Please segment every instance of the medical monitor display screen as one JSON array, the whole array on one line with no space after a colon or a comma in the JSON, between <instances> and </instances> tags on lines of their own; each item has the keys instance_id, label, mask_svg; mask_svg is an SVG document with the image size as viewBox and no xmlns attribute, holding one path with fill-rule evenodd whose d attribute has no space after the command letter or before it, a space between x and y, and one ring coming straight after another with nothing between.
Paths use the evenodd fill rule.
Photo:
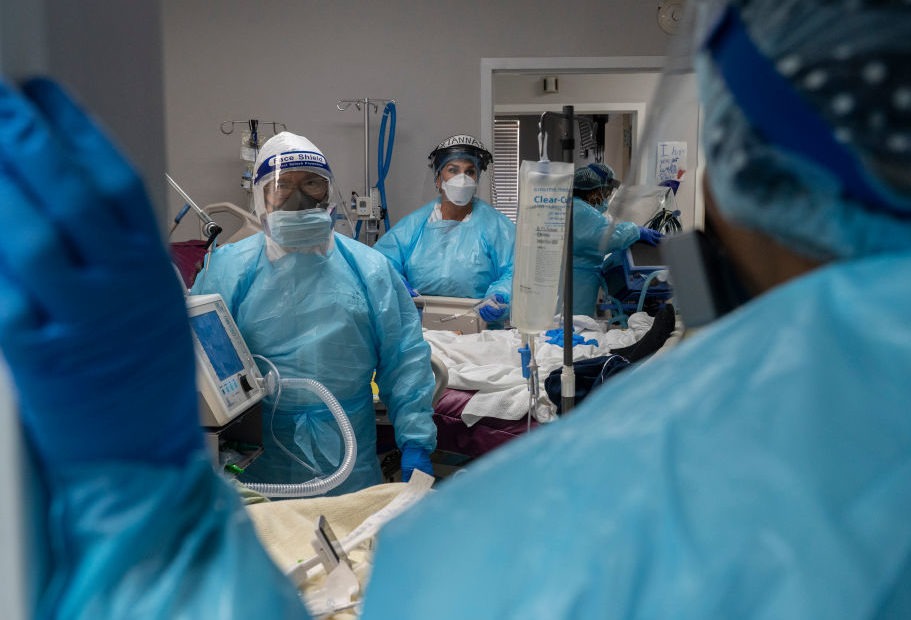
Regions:
<instances>
[{"instance_id":1,"label":"medical monitor display screen","mask_svg":"<svg viewBox=\"0 0 911 620\"><path fill-rule=\"evenodd\" d=\"M211 311L190 318L191 324L220 381L224 381L227 378L243 370L243 365L228 334L227 333L216 311Z\"/></svg>"},{"instance_id":2,"label":"medical monitor display screen","mask_svg":"<svg viewBox=\"0 0 911 620\"><path fill-rule=\"evenodd\" d=\"M660 254L659 248L645 243L638 242L630 246L628 256L631 267L656 267L664 264Z\"/></svg>"}]
</instances>

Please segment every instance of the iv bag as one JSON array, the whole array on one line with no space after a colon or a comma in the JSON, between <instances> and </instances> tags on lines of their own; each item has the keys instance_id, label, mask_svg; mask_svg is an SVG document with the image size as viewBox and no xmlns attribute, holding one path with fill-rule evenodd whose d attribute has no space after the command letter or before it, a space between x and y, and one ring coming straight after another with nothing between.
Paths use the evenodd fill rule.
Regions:
<instances>
[{"instance_id":1,"label":"iv bag","mask_svg":"<svg viewBox=\"0 0 911 620\"><path fill-rule=\"evenodd\" d=\"M571 200L574 167L572 163L541 161L523 161L520 168L519 181L519 206L517 223L510 324L524 333L537 333L550 328L557 308L561 278L565 240L567 211Z\"/></svg>"}]
</instances>

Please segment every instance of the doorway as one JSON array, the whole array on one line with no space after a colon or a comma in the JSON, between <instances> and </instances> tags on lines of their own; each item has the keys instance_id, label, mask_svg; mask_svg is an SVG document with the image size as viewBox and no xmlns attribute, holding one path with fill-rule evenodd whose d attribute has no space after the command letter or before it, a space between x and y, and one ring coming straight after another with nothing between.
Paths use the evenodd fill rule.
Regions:
<instances>
[{"instance_id":1,"label":"doorway","mask_svg":"<svg viewBox=\"0 0 911 620\"><path fill-rule=\"evenodd\" d=\"M546 112L561 112L564 105L573 105L575 115L592 118L605 115L612 119L607 125L616 121L619 132L604 136L603 161L612 167L620 180L626 179L633 168L643 182L654 183L656 178L656 145L642 144L649 103L659 84L664 57L595 57L591 58L484 58L481 63L481 118L482 140L489 145L495 145L495 121L513 119L520 120L520 137L521 159L537 159L537 143L532 141L532 156L528 156L528 138L521 139L529 130L537 133L535 118ZM663 139L688 142L691 173L678 194L677 201L684 227L701 226L703 217L702 194L698 178L701 161L698 145L699 110L694 108L681 118L677 135L659 136ZM598 153L577 150L573 159L577 165L597 160ZM484 189L492 199L493 190L491 186ZM550 142L559 142L558 136L550 136ZM525 128L526 119L532 130ZM581 136L576 132L578 146ZM632 154L624 158L623 152Z\"/></svg>"}]
</instances>

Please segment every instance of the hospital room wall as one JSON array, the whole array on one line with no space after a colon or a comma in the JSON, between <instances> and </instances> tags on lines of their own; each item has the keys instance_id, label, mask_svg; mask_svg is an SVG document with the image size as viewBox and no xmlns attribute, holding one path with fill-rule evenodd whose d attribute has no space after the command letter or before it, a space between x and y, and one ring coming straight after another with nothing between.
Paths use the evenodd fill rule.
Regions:
<instances>
[{"instance_id":1,"label":"hospital room wall","mask_svg":"<svg viewBox=\"0 0 911 620\"><path fill-rule=\"evenodd\" d=\"M0 55L4 75L15 80L38 72L49 74L63 83L97 116L144 175L150 193L164 221L165 183L161 172L165 166L164 117L160 2L145 0L119 0L114 5L108 0L28 0L0 0L0 35L2 39Z\"/></svg>"},{"instance_id":2,"label":"hospital room wall","mask_svg":"<svg viewBox=\"0 0 911 620\"><path fill-rule=\"evenodd\" d=\"M290 130L307 136L323 149L331 161L343 198L364 190L364 144L362 112L335 109L339 98L396 98L398 121L392 165L386 183L392 223L417 208L426 197L427 154L436 143L452 133L481 134L481 58L647 56L663 55L668 38L657 26L655 4L638 0L568 0L558 4L543 0L466 0L457 4L419 0L304 2L288 0L264 0L253 5L239 0L164 0L162 5L168 170L199 204L227 201L243 206L247 197L241 188L240 131L226 137L218 130L221 121L255 119L284 122ZM382 114L370 114L370 181L376 182L376 140ZM196 223L181 225L174 239L196 234ZM170 207L174 212L182 206L172 191Z\"/></svg>"}]
</instances>

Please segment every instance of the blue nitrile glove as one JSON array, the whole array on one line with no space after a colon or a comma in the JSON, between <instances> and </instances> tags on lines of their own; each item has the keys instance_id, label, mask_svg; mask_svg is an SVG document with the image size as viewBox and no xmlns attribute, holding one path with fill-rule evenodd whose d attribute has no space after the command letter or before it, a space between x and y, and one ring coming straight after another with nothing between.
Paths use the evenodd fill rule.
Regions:
<instances>
[{"instance_id":1,"label":"blue nitrile glove","mask_svg":"<svg viewBox=\"0 0 911 620\"><path fill-rule=\"evenodd\" d=\"M548 338L544 341L549 344L557 345L563 347L564 345L564 336L562 328L557 328L555 329L547 330L544 335ZM587 340L580 334L573 332L572 337L572 347L580 344L585 345L591 345L598 346L597 340L593 339L589 339Z\"/></svg>"},{"instance_id":2,"label":"blue nitrile glove","mask_svg":"<svg viewBox=\"0 0 911 620\"><path fill-rule=\"evenodd\" d=\"M408 292L412 298L420 296L420 293L414 289L406 279L402 275L402 280Z\"/></svg>"},{"instance_id":3,"label":"blue nitrile glove","mask_svg":"<svg viewBox=\"0 0 911 620\"><path fill-rule=\"evenodd\" d=\"M639 240L652 246L657 246L663 237L663 234L650 228L639 226Z\"/></svg>"},{"instance_id":4,"label":"blue nitrile glove","mask_svg":"<svg viewBox=\"0 0 911 620\"><path fill-rule=\"evenodd\" d=\"M414 470L417 469L432 476L434 475L432 464L430 460L430 453L425 449L406 446L402 451L401 461L402 481L408 483Z\"/></svg>"},{"instance_id":5,"label":"blue nitrile glove","mask_svg":"<svg viewBox=\"0 0 911 620\"><path fill-rule=\"evenodd\" d=\"M197 414L194 357L184 298L160 235L147 194L138 175L84 112L55 84L47 80L32 80L19 92L0 82L0 252L0 347L9 364L17 388L23 423L43 465L55 468L113 459L158 463L183 463L203 445Z\"/></svg>"},{"instance_id":6,"label":"blue nitrile glove","mask_svg":"<svg viewBox=\"0 0 911 620\"><path fill-rule=\"evenodd\" d=\"M662 186L671 188L672 192L676 195L680 185L680 180L674 180L670 179L661 182L658 186Z\"/></svg>"},{"instance_id":7,"label":"blue nitrile glove","mask_svg":"<svg viewBox=\"0 0 911 620\"><path fill-rule=\"evenodd\" d=\"M478 305L477 310L479 315L484 321L489 323L501 320L508 313L508 305L505 298L502 294L496 293L494 296L486 298L482 303Z\"/></svg>"}]
</instances>

